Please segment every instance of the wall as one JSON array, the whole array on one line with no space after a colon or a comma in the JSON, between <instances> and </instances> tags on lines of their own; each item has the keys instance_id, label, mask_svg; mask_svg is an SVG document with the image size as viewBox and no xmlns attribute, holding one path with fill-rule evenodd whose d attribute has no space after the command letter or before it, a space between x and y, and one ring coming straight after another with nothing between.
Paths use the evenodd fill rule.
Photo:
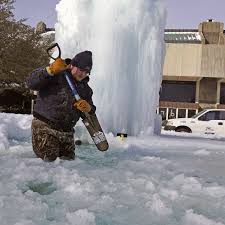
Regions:
<instances>
[{"instance_id":1,"label":"wall","mask_svg":"<svg viewBox=\"0 0 225 225\"><path fill-rule=\"evenodd\" d=\"M221 78L225 78L225 46L223 45L203 45L202 48L202 52L201 71L201 76L204 77L210 77Z\"/></svg>"},{"instance_id":2,"label":"wall","mask_svg":"<svg viewBox=\"0 0 225 225\"><path fill-rule=\"evenodd\" d=\"M199 103L205 103L216 104L217 96L217 79L209 78L203 78L200 82L200 88L199 99Z\"/></svg>"},{"instance_id":3,"label":"wall","mask_svg":"<svg viewBox=\"0 0 225 225\"><path fill-rule=\"evenodd\" d=\"M196 81L196 77L200 77L201 63L202 45L200 44L181 44L167 43L166 46L166 54L164 64L163 73L164 77L168 77L169 76L174 77L178 80L182 80L182 77L191 78Z\"/></svg>"}]
</instances>

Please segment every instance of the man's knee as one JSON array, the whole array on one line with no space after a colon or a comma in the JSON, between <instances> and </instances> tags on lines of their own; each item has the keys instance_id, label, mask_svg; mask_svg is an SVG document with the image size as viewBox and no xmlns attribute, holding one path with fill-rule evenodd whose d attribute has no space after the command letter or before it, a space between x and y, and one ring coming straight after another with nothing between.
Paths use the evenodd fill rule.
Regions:
<instances>
[{"instance_id":1,"label":"man's knee","mask_svg":"<svg viewBox=\"0 0 225 225\"><path fill-rule=\"evenodd\" d=\"M56 160L58 156L54 155L50 155L52 156L44 156L42 159L47 162L52 162Z\"/></svg>"},{"instance_id":2,"label":"man's knee","mask_svg":"<svg viewBox=\"0 0 225 225\"><path fill-rule=\"evenodd\" d=\"M63 150L65 151L60 151L60 157L61 159L70 160L74 160L75 158L75 152L73 151L67 151Z\"/></svg>"},{"instance_id":3,"label":"man's knee","mask_svg":"<svg viewBox=\"0 0 225 225\"><path fill-rule=\"evenodd\" d=\"M75 147L73 134L68 134L63 136L65 137L63 139L61 144L60 142L60 149L59 154L61 158L68 160L74 160L75 158Z\"/></svg>"},{"instance_id":4,"label":"man's knee","mask_svg":"<svg viewBox=\"0 0 225 225\"><path fill-rule=\"evenodd\" d=\"M42 121L34 120L34 122L32 124L32 140L33 150L34 152L37 156L45 161L52 161L56 160L57 157L59 157L59 141L55 132L44 123Z\"/></svg>"},{"instance_id":5,"label":"man's knee","mask_svg":"<svg viewBox=\"0 0 225 225\"><path fill-rule=\"evenodd\" d=\"M37 157L43 159L41 160L52 162L50 161L54 161L58 158L56 157L59 157L59 151L52 151L49 149L37 149L33 147L33 150ZM51 151L48 151L49 150Z\"/></svg>"}]
</instances>

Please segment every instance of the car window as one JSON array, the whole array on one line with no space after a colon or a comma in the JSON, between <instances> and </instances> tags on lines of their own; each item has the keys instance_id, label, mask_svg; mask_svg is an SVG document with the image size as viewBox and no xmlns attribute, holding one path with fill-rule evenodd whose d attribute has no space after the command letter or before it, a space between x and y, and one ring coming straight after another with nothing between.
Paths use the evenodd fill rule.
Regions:
<instances>
[{"instance_id":1,"label":"car window","mask_svg":"<svg viewBox=\"0 0 225 225\"><path fill-rule=\"evenodd\" d=\"M225 111L219 111L219 120L225 120Z\"/></svg>"},{"instance_id":2,"label":"car window","mask_svg":"<svg viewBox=\"0 0 225 225\"><path fill-rule=\"evenodd\" d=\"M220 112L218 111L212 111L208 112L198 118L198 120L204 121L217 120L221 120L219 118Z\"/></svg>"}]
</instances>

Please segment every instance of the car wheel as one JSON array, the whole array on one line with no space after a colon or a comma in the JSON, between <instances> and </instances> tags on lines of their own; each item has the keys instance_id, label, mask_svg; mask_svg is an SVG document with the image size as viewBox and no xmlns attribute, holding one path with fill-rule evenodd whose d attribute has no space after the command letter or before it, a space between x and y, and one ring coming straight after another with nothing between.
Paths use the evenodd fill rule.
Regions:
<instances>
[{"instance_id":1,"label":"car wheel","mask_svg":"<svg viewBox=\"0 0 225 225\"><path fill-rule=\"evenodd\" d=\"M183 127L179 127L174 131L179 132L191 133L191 130L189 128Z\"/></svg>"}]
</instances>

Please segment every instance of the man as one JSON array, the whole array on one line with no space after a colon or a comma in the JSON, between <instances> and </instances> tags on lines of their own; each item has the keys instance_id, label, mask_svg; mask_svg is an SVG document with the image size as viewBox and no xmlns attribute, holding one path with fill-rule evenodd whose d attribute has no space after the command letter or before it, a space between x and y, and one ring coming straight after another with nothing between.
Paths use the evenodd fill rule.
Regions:
<instances>
[{"instance_id":1,"label":"man","mask_svg":"<svg viewBox=\"0 0 225 225\"><path fill-rule=\"evenodd\" d=\"M92 53L89 51L85 51L76 55L71 61L69 65L66 65L65 61L59 58L55 60L52 64L45 68L39 68L29 75L27 79L27 86L32 90L38 91L38 95L33 109L32 134L32 138L33 150L37 156L46 161L54 161L57 157L61 157L65 159L74 159L75 155L74 132L73 128L81 116L82 112L95 113L96 108L93 104L92 99L92 89L88 86L89 77L92 67ZM75 101L70 88L66 80L64 73L65 69L70 74L72 79L81 98L78 102Z\"/></svg>"}]
</instances>

